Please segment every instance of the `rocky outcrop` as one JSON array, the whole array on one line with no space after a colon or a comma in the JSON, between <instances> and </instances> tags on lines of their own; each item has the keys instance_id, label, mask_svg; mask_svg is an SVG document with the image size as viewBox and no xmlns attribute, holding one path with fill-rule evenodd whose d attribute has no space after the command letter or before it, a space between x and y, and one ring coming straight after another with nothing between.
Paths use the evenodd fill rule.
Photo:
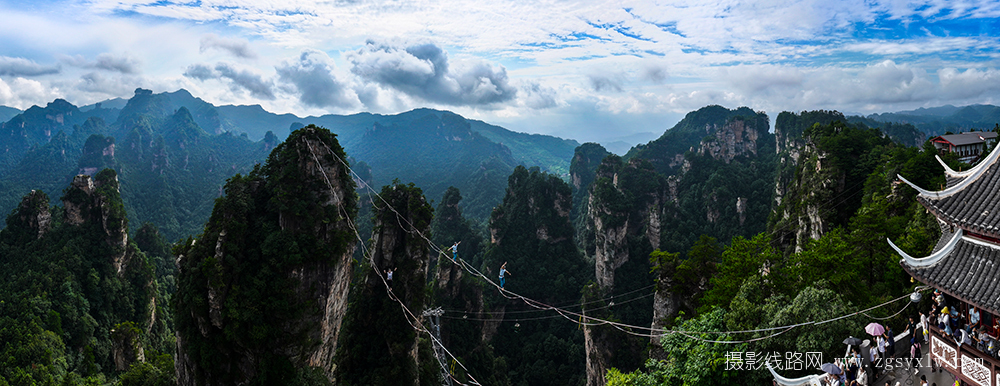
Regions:
<instances>
[{"instance_id":1,"label":"rocky outcrop","mask_svg":"<svg viewBox=\"0 0 1000 386\"><path fill-rule=\"evenodd\" d=\"M698 151L698 155L707 155L715 159L720 160L728 164L737 156L752 155L757 155L757 141L760 133L757 128L749 127L748 122L740 117L738 117L728 121L728 122L714 130L707 127L705 131L714 132L709 136L701 141ZM677 161L671 161L671 167Z\"/></svg>"},{"instance_id":2,"label":"rocky outcrop","mask_svg":"<svg viewBox=\"0 0 1000 386\"><path fill-rule=\"evenodd\" d=\"M602 328L592 327L584 327L584 337L586 357L586 364L587 386L605 385L605 381L604 377L610 367L609 359L612 355L611 344L607 340L606 332Z\"/></svg>"},{"instance_id":3,"label":"rocky outcrop","mask_svg":"<svg viewBox=\"0 0 1000 386\"><path fill-rule=\"evenodd\" d=\"M605 220L612 214L608 211L596 206L592 195L590 201L591 215L596 248L594 256L595 262L595 274L596 280L600 287L611 290L614 286L614 271L629 260L628 246L626 242L627 231L629 227L629 219L626 218L616 223Z\"/></svg>"},{"instance_id":4,"label":"rocky outcrop","mask_svg":"<svg viewBox=\"0 0 1000 386\"><path fill-rule=\"evenodd\" d=\"M29 230L34 239L40 239L50 230L52 221L48 196L43 192L39 190L32 190L29 194L24 197L16 210L19 226Z\"/></svg>"},{"instance_id":5,"label":"rocky outcrop","mask_svg":"<svg viewBox=\"0 0 1000 386\"><path fill-rule=\"evenodd\" d=\"M277 360L287 361L298 371L311 372L314 367L333 380L335 367L334 358L347 305L353 265L351 257L355 246L352 219L357 210L353 182L343 161L346 157L333 135L324 129L309 126L292 133L286 142L277 146L265 166L245 177L232 179L226 186L226 196L220 199L200 241L181 247L178 254L179 284L193 289L194 293L179 293L184 299L201 298L197 303L183 300L179 303L176 370L179 384L232 384L275 381L270 373L261 373L259 365ZM253 331L272 331L264 337L255 336ZM204 342L214 342L211 348L204 347ZM281 312L276 315L258 315L269 312Z\"/></svg>"},{"instance_id":6,"label":"rocky outcrop","mask_svg":"<svg viewBox=\"0 0 1000 386\"><path fill-rule=\"evenodd\" d=\"M140 336L140 330L130 322L119 324L119 325L111 331L112 345L112 357L116 371L124 371L129 369L134 363L141 362L145 362L145 355Z\"/></svg>"},{"instance_id":7,"label":"rocky outcrop","mask_svg":"<svg viewBox=\"0 0 1000 386\"><path fill-rule=\"evenodd\" d=\"M669 278L660 278L665 280L658 285L654 294L653 307L653 317L651 325L652 331L660 331L669 324L678 313L681 303L679 295L670 290L669 282ZM665 354L662 349L659 337L651 337L649 342L650 346L650 350L649 357L653 359L666 359Z\"/></svg>"},{"instance_id":8,"label":"rocky outcrop","mask_svg":"<svg viewBox=\"0 0 1000 386\"><path fill-rule=\"evenodd\" d=\"M134 252L126 248L128 244L127 218L121 201L117 174L112 169L105 169L92 178L86 174L76 176L63 197L64 209L64 222L70 225L79 226L86 224L96 224L103 232L104 240L112 251L111 261L115 271L120 275Z\"/></svg>"},{"instance_id":9,"label":"rocky outcrop","mask_svg":"<svg viewBox=\"0 0 1000 386\"><path fill-rule=\"evenodd\" d=\"M737 197L736 204L735 203L736 209L737 214L738 212L740 225L743 225L746 219L747 204L747 200L742 197Z\"/></svg>"},{"instance_id":10,"label":"rocky outcrop","mask_svg":"<svg viewBox=\"0 0 1000 386\"><path fill-rule=\"evenodd\" d=\"M666 180L643 167L640 160L634 160L624 165L618 157L608 157L598 170L594 185L588 198L588 233L593 235L595 270L596 280L602 290L609 291L615 288L615 271L630 260L630 247L627 235L644 235L646 244L641 250L652 250L660 246L661 212L664 201ZM639 184L651 190L636 191ZM630 196L639 198L627 203ZM652 184L645 185L648 181L639 180L652 179Z\"/></svg>"},{"instance_id":11,"label":"rocky outcrop","mask_svg":"<svg viewBox=\"0 0 1000 386\"><path fill-rule=\"evenodd\" d=\"M774 232L779 243L791 251L801 251L801 245L809 239L819 239L830 226L820 205L827 197L843 188L843 177L823 164L827 156L805 135L806 130L816 125L826 125L838 121L847 121L843 114L835 111L805 111L798 114L786 112L779 114L775 124L776 151L778 158L778 171L775 181L773 210L769 226Z\"/></svg>"},{"instance_id":12,"label":"rocky outcrop","mask_svg":"<svg viewBox=\"0 0 1000 386\"><path fill-rule=\"evenodd\" d=\"M593 255L595 270L596 287L591 290L599 297L636 288L642 284L634 281L645 276L625 276L631 281L621 285L616 281L621 275L619 271L625 269L633 275L637 272L649 272L648 254L660 246L662 209L669 194L667 180L654 173L648 165L637 159L625 164L615 156L609 156L599 168L588 199L587 234L592 235ZM605 372L611 367L637 366L625 359L639 352L635 340L605 326L584 326L586 361L587 386L603 385ZM605 319L612 314L600 314ZM649 323L647 318L641 323Z\"/></svg>"},{"instance_id":13,"label":"rocky outcrop","mask_svg":"<svg viewBox=\"0 0 1000 386\"><path fill-rule=\"evenodd\" d=\"M385 374L396 374L392 384L418 384L434 374L424 370L437 368L430 342L418 335L417 325L428 326L430 322L421 312L426 308L427 286L430 260L432 253L430 242L422 236L428 234L432 210L419 188L412 185L395 184L383 188L372 210L373 229L369 247L364 252L362 266L364 270L352 289L352 300L347 309L337 354L337 380L346 384L387 384ZM446 275L451 280L460 280L461 273L452 271ZM445 265L454 265L449 262L440 262Z\"/></svg>"}]
</instances>

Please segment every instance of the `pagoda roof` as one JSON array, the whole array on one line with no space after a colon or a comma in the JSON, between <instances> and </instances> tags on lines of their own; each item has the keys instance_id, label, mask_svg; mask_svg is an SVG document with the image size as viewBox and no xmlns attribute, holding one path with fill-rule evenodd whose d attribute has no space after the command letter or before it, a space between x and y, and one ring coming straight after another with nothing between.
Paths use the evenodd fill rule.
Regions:
<instances>
[{"instance_id":1,"label":"pagoda roof","mask_svg":"<svg viewBox=\"0 0 1000 386\"><path fill-rule=\"evenodd\" d=\"M938 156L938 161L944 164L947 183L945 189L940 191L929 191L917 186L900 176L897 177L918 191L917 200L942 221L955 225L970 232L987 235L996 238L1000 238L1000 207L996 204L1000 202L1000 166L997 161L1000 156L1000 151L991 151L989 155L973 168L960 172L950 169Z\"/></svg>"},{"instance_id":2,"label":"pagoda roof","mask_svg":"<svg viewBox=\"0 0 1000 386\"><path fill-rule=\"evenodd\" d=\"M908 255L890 241L889 245L903 257L900 262L904 270L916 279L975 306L994 314L1000 314L1000 246L965 233L959 229L952 235L943 235L942 240L950 236L947 242L931 255L923 258L915 258Z\"/></svg>"}]
</instances>

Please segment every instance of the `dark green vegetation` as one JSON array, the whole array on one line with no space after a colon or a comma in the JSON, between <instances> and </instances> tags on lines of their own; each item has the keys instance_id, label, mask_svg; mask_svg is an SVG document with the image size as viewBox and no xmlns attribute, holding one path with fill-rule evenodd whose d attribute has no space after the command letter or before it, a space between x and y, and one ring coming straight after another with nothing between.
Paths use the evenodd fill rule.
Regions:
<instances>
[{"instance_id":1,"label":"dark green vegetation","mask_svg":"<svg viewBox=\"0 0 1000 386\"><path fill-rule=\"evenodd\" d=\"M769 229L752 237L738 236L729 241L710 267L692 271L699 275L711 272L695 313L677 317L672 328L695 331L726 331L762 329L839 317L907 294L913 286L884 240L888 237L916 255L928 254L940 235L936 222L914 199L914 190L894 183L896 173L919 180L921 186L937 186L944 182L942 169L934 159L933 147L925 143L922 149L899 145L884 137L880 131L840 121L838 112L811 112L798 115L784 113L779 116L776 132L783 165L777 181L780 203L774 209ZM724 370L726 352L823 352L825 358L843 355L842 338L863 333L863 326L871 320L867 316L857 315L831 323L799 327L768 339L734 344L712 343L670 334L661 341L666 361L648 361L645 371L629 373L610 371L607 376L609 385L672 385L759 384L771 381L767 370ZM696 334L697 338L709 340L744 341L774 334L779 330L737 334ZM891 315L905 305L905 300L869 313L879 318ZM691 282L678 268L670 271L675 283ZM897 328L904 324L905 314L884 322ZM782 375L795 377L816 372L812 371L784 371ZM658 262L675 260L674 256L655 253ZM689 290L675 288L689 297Z\"/></svg>"},{"instance_id":2,"label":"dark green vegetation","mask_svg":"<svg viewBox=\"0 0 1000 386\"><path fill-rule=\"evenodd\" d=\"M179 339L178 354L182 381L203 384L315 384L331 371L330 364L314 361L333 349L333 344L322 326L332 320L339 324L339 317L331 315L326 305L330 299L346 296L346 290L337 292L337 284L349 279L355 235L348 224L356 214L357 200L347 166L341 162L346 156L333 135L324 129L309 126L292 133L287 140L272 151L267 162L246 176L236 175L226 183L226 195L217 201L211 218L198 240L189 239L173 249L179 258L180 271L174 305Z\"/></svg>"},{"instance_id":3,"label":"dark green vegetation","mask_svg":"<svg viewBox=\"0 0 1000 386\"><path fill-rule=\"evenodd\" d=\"M448 188L437 207L431 226L432 241L437 245L443 247L450 247L459 241L458 252L459 256L476 266L482 261L482 253L485 247L481 233L462 214L459 204L463 198L459 190L453 186ZM449 250L446 257L452 258L454 254ZM433 263L437 259L431 259Z\"/></svg>"},{"instance_id":4,"label":"dark green vegetation","mask_svg":"<svg viewBox=\"0 0 1000 386\"><path fill-rule=\"evenodd\" d=\"M79 178L62 194L63 207L52 206L45 192L34 191L23 199L18 207L6 220L7 226L0 234L0 322L0 384L23 385L57 385L102 384L113 379L108 376L128 370L123 378L142 372L144 385L171 384L173 369L173 336L171 316L164 302L167 283L158 279L156 262L164 252L155 245L163 245L154 228L144 227L143 244L127 240L128 225L115 171L104 169L92 181L89 177ZM142 364L143 357L152 361Z\"/></svg>"},{"instance_id":5,"label":"dark green vegetation","mask_svg":"<svg viewBox=\"0 0 1000 386\"><path fill-rule=\"evenodd\" d=\"M373 236L364 260L359 263L337 351L337 366L336 375L339 383L347 385L440 385L439 368L432 350L429 336L419 334L413 325L420 323L414 315L403 312L400 302L408 309L418 313L425 308L429 258L433 256L429 243L419 235L428 233L433 211L420 189L411 184L405 185L397 183L381 189L380 199L373 207ZM394 279L385 282L385 270L394 270Z\"/></svg>"},{"instance_id":6,"label":"dark green vegetation","mask_svg":"<svg viewBox=\"0 0 1000 386\"><path fill-rule=\"evenodd\" d=\"M606 326L579 327L578 319L540 310L512 294L630 325L701 331L763 329L839 316L906 294L912 286L883 240L890 238L913 255L927 254L939 235L935 221L915 203L913 190L893 183L897 172L923 187L939 186L944 180L931 148L904 145L918 135L910 124L859 123L836 112L781 113L771 135L765 113L711 106L695 111L663 136L619 158L595 143L579 146L570 165L566 140L513 133L442 111L418 110L394 116L366 114L317 117L261 116L255 131L271 124L297 128L283 144L275 135L260 134L260 143L230 133L243 122L185 93L155 94L141 89L131 100L77 109L63 100L19 114L0 130L9 155L0 174L5 194L33 185L39 190L18 201L0 238L0 384L171 384L329 384L438 384L442 375L433 339L421 330L437 324L420 312L441 306L440 339L458 361L442 356L447 375L463 383L580 385L607 376L613 384L761 384L769 381L766 371L723 371L725 352L817 351L839 356L843 337L860 334L865 316L822 325L803 326L769 339L731 345L672 335L657 342ZM769 333L696 335L705 340L749 340ZM504 262L509 270L505 294L475 272L493 282ZM310 124L312 119L335 121L340 137ZM459 263L439 251L461 240ZM85 178L61 192L80 170L94 175L92 189ZM60 193L65 208L50 205L47 192ZM895 312L901 303L870 313L881 318ZM147 222L127 239L129 220ZM383 281L387 269L395 270L390 293ZM367 186L388 184L379 190L357 189L353 177ZM172 245L166 241L196 232L201 233ZM348 160L357 176L349 174L342 161Z\"/></svg>"},{"instance_id":7,"label":"dark green vegetation","mask_svg":"<svg viewBox=\"0 0 1000 386\"><path fill-rule=\"evenodd\" d=\"M493 211L490 220L491 245L487 250L481 271L496 282L501 264L506 263L509 271L506 288L515 293L549 304L572 304L580 299L580 290L592 277L592 271L575 245L569 215L572 193L569 185L557 177L537 170L519 167L509 176L507 191L502 204ZM582 345L582 335L573 324L561 318L551 318L532 322L512 323L500 323L492 340L492 346L509 370L510 384L579 385L584 379L584 353ZM533 309L519 300L511 300L492 290L486 299L488 309L516 315Z\"/></svg>"}]
</instances>

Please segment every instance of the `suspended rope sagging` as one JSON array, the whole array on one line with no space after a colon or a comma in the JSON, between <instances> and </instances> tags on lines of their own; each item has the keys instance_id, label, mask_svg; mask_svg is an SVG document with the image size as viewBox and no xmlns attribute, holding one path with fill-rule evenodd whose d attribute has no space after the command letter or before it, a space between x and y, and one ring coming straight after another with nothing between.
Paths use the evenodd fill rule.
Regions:
<instances>
[{"instance_id":1,"label":"suspended rope sagging","mask_svg":"<svg viewBox=\"0 0 1000 386\"><path fill-rule=\"evenodd\" d=\"M415 331L426 333L434 343L465 371L467 377L472 380L472 385L481 385L471 374L468 370L444 345L432 332L425 327L417 316L397 297L393 293L391 287L385 277L382 276L372 256L352 219L341 209L341 214L346 220L361 245L362 253L370 263L371 267L382 282L391 300L399 304L407 322ZM336 191L333 186L308 140L305 140L306 145L321 171L331 191ZM334 157L338 159L353 176L358 177L344 160L322 141L320 141ZM442 374L447 373L450 379L461 385L466 385L452 375L452 371L448 371L446 364L438 361L443 370ZM396 215L397 219L402 218L406 221L404 217L380 196L376 194ZM369 199L371 200L371 190L369 186Z\"/></svg>"},{"instance_id":2,"label":"suspended rope sagging","mask_svg":"<svg viewBox=\"0 0 1000 386\"><path fill-rule=\"evenodd\" d=\"M908 297L909 294L863 310L818 322L813 321L785 326L749 330L731 331L690 331L657 329L650 327L630 325L589 316L549 305L523 296L502 288L495 282L464 260L459 259L455 262L460 264L462 268L472 273L496 288L499 294L508 299L521 301L531 307L544 311L554 311L560 316L574 323L584 326L592 326L609 325L626 333L637 336L654 338L677 334L708 343L738 344L752 342L771 338L785 333L799 327L810 325L821 325L861 314L868 316L866 312L882 307ZM706 339L698 337L692 334L708 334L721 335L769 332L780 331L769 335L757 338L735 341L726 341ZM396 216L408 225L413 232L426 241L429 247L437 253L446 254L445 250L439 247L397 211L378 193L374 193ZM374 190L355 173L344 160L331 150L323 143L327 148L345 167L359 181L366 187L370 201L375 201L371 196ZM634 332L633 330L648 331L646 334ZM848 198L856 194L854 191ZM847 193L846 189L840 195ZM361 238L355 228L355 233ZM900 310L896 315L904 311Z\"/></svg>"}]
</instances>

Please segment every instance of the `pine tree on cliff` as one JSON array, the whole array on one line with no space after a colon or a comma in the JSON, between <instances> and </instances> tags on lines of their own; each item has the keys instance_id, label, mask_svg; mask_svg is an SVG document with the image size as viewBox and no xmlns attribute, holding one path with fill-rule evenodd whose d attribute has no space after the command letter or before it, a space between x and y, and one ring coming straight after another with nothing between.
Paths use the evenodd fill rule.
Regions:
<instances>
[{"instance_id":1,"label":"pine tree on cliff","mask_svg":"<svg viewBox=\"0 0 1000 386\"><path fill-rule=\"evenodd\" d=\"M511 273L505 289L550 304L571 304L579 301L581 287L593 278L592 271L578 250L573 240L574 233L569 217L572 194L569 185L556 176L519 166L509 177L507 192L502 204L495 208L490 219L491 244L488 248L482 270L495 281L501 264L506 263ZM558 318L500 323L492 340L497 356L504 357L507 365L516 372L510 372L511 384L530 384L579 385L584 383L583 337L574 323ZM495 306L494 313L534 310L519 300L509 300L498 295L495 289L488 300Z\"/></svg>"},{"instance_id":2,"label":"pine tree on cliff","mask_svg":"<svg viewBox=\"0 0 1000 386\"><path fill-rule=\"evenodd\" d=\"M372 208L374 229L370 248L360 263L352 290L337 353L337 381L347 385L439 385L438 366L429 341L417 335L414 316L419 317L425 307L428 260L433 253L426 239L433 214L431 206L424 198L421 190L412 184L404 185L397 182L383 188ZM393 280L387 281L385 270L393 270ZM406 313L399 302L403 303L413 314Z\"/></svg>"},{"instance_id":3,"label":"pine tree on cliff","mask_svg":"<svg viewBox=\"0 0 1000 386\"><path fill-rule=\"evenodd\" d=\"M265 165L256 167L248 176L235 175L225 186L225 196L217 200L212 216L199 240L189 239L175 249L180 266L174 303L178 334L176 367L180 384L220 385L241 384L320 384L328 382L333 373L333 357L346 303L351 274L355 235L349 224L357 212L357 199L347 166L342 162L346 157L335 136L325 129L310 125L294 132L271 152Z\"/></svg>"}]
</instances>

